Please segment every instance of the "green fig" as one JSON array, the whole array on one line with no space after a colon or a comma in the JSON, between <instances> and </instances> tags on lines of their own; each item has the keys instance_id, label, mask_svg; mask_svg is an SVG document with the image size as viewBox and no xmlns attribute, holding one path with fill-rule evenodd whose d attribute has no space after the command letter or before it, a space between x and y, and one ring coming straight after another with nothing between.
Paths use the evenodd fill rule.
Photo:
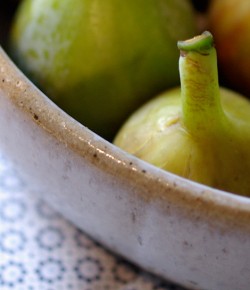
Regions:
<instances>
[{"instance_id":1,"label":"green fig","mask_svg":"<svg viewBox=\"0 0 250 290\"><path fill-rule=\"evenodd\" d=\"M179 84L176 47L176 41L181 37L189 37L196 32L196 21L192 7L188 0L65 0L24 0L17 13L11 34L10 49L13 58L20 67L41 89L63 109L79 121L100 135L108 139L113 138L115 133L128 115L147 99L171 86Z\"/></svg>"},{"instance_id":2,"label":"green fig","mask_svg":"<svg viewBox=\"0 0 250 290\"><path fill-rule=\"evenodd\" d=\"M250 102L245 97L225 88L219 87L217 65L217 57L212 34L208 31L189 40L177 42L180 50L179 66L181 86L168 91L148 102L132 115L122 127L114 140L114 144L142 159L159 167L178 175L209 186L242 195L250 196Z\"/></svg>"}]
</instances>

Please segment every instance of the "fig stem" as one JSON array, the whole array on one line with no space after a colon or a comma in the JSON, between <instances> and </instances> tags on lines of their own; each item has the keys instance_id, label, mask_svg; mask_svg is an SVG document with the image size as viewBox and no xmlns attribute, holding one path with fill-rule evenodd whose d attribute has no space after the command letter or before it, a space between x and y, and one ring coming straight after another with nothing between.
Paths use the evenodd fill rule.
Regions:
<instances>
[{"instance_id":1,"label":"fig stem","mask_svg":"<svg viewBox=\"0 0 250 290\"><path fill-rule=\"evenodd\" d=\"M186 41L179 41L177 45L180 50L179 66L181 86L182 114L182 119L183 125L188 132L196 136L208 137L221 131L222 125L224 124L225 116L221 104L219 83L218 79L217 56L214 46L213 37L211 33L206 31L202 34Z\"/></svg>"}]
</instances>

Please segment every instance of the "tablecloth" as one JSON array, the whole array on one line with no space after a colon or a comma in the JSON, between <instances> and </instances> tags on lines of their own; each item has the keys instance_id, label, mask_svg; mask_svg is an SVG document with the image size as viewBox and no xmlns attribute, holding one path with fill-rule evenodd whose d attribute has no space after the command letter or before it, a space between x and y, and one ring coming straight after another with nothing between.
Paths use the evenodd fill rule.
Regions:
<instances>
[{"instance_id":1,"label":"tablecloth","mask_svg":"<svg viewBox=\"0 0 250 290\"><path fill-rule=\"evenodd\" d=\"M77 228L52 209L44 201L37 198L27 191L25 184L21 179L18 172L12 166L7 157L0 153L0 290L7 290L131 290L185 290L144 271L118 256L110 252Z\"/></svg>"}]
</instances>

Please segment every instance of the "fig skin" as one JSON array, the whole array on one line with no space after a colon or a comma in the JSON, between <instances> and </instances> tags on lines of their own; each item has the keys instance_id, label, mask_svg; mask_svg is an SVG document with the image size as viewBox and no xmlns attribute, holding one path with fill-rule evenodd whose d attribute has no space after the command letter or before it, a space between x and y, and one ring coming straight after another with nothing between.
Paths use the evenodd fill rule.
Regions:
<instances>
[{"instance_id":1,"label":"fig skin","mask_svg":"<svg viewBox=\"0 0 250 290\"><path fill-rule=\"evenodd\" d=\"M94 0L24 0L15 19L11 35L10 50L14 59L19 66L43 91L63 109L83 124L107 139L111 139L127 116L146 100L169 87L178 84L178 54L176 50L176 44L177 38L190 37L196 30L196 20L190 3L185 0Z\"/></svg>"},{"instance_id":2,"label":"fig skin","mask_svg":"<svg viewBox=\"0 0 250 290\"><path fill-rule=\"evenodd\" d=\"M226 85L250 98L250 60L249 56L250 46L250 1L240 0L212 0L207 13L208 27L214 37L218 56L218 64L222 81Z\"/></svg>"},{"instance_id":3,"label":"fig skin","mask_svg":"<svg viewBox=\"0 0 250 290\"><path fill-rule=\"evenodd\" d=\"M168 91L148 102L130 116L118 133L113 143L126 151L156 166L175 174L212 187L241 195L250 196L250 185L249 181L250 169L250 102L240 94L219 86L218 81L216 57L216 52L213 46L207 50L200 50L181 51L180 62L180 70L181 86ZM189 40L185 43L190 44Z\"/></svg>"}]
</instances>

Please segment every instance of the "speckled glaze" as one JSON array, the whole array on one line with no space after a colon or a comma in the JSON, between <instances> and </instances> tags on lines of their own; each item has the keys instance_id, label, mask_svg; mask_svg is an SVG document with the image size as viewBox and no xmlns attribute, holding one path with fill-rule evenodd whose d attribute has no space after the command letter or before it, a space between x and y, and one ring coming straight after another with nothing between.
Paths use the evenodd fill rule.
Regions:
<instances>
[{"instance_id":1,"label":"speckled glaze","mask_svg":"<svg viewBox=\"0 0 250 290\"><path fill-rule=\"evenodd\" d=\"M226 290L249 290L250 278L250 199L206 187L173 175L152 166L122 151L95 134L74 120L61 110L42 93L18 70L2 49L0 55L0 149L8 154L30 190L47 201L67 218L94 238L109 248L148 270L191 289Z\"/></svg>"}]
</instances>

